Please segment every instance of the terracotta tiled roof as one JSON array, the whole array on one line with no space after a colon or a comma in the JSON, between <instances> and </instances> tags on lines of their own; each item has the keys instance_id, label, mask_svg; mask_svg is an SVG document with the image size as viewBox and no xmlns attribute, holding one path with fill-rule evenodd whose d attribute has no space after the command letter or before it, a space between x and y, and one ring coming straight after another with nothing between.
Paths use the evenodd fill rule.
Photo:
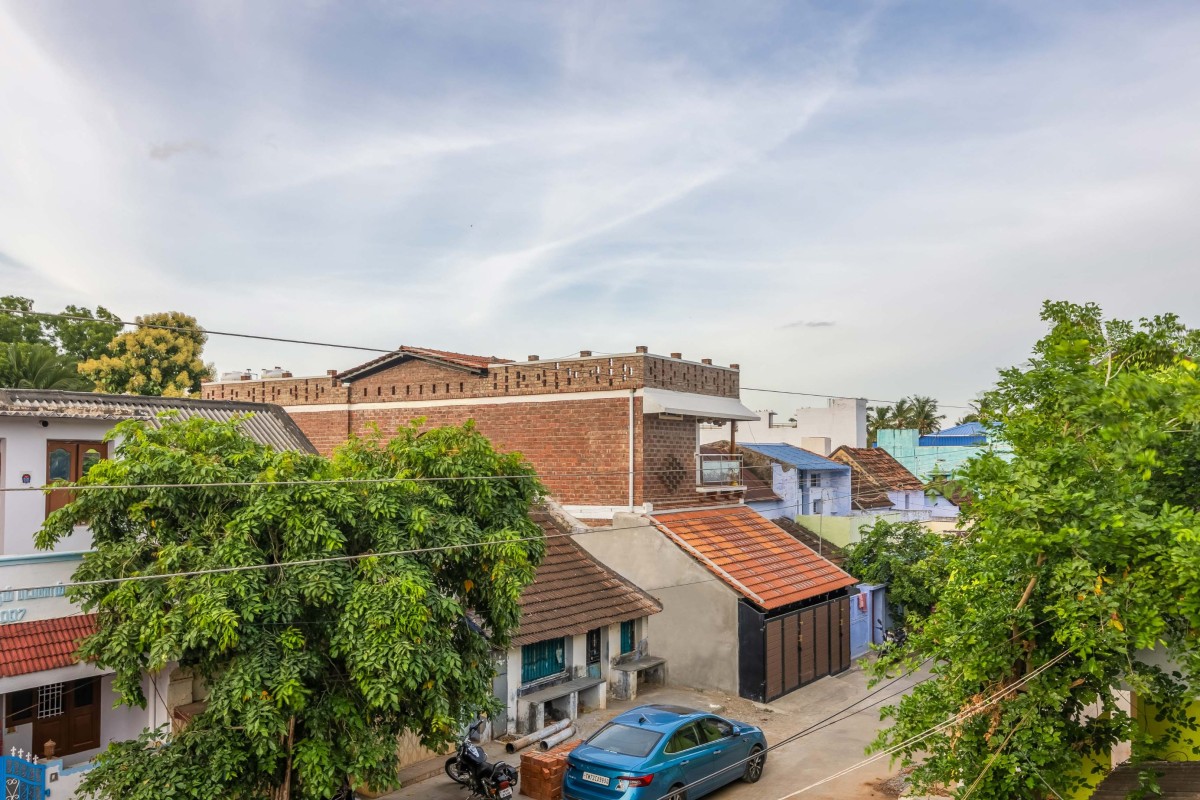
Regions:
<instances>
[{"instance_id":1,"label":"terracotta tiled roof","mask_svg":"<svg viewBox=\"0 0 1200 800\"><path fill-rule=\"evenodd\" d=\"M403 345L396 350L339 373L334 378L339 381L363 377L386 368L394 363L410 358L419 358L441 362L454 366L477 371L485 371L490 364L505 363L513 363L509 360L494 356L479 356L419 347Z\"/></svg>"},{"instance_id":2,"label":"terracotta tiled roof","mask_svg":"<svg viewBox=\"0 0 1200 800\"><path fill-rule=\"evenodd\" d=\"M849 465L851 469L851 484L852 504L858 509L890 508L893 504L886 492L891 491L922 491L925 485L885 450L878 448L854 448L843 446L833 452L829 458Z\"/></svg>"},{"instance_id":3,"label":"terracotta tiled roof","mask_svg":"<svg viewBox=\"0 0 1200 800\"><path fill-rule=\"evenodd\" d=\"M1092 800L1123 800L1141 787L1138 775L1140 771L1147 770L1156 773L1160 792L1152 796L1166 800L1200 800L1200 762L1145 762L1137 765L1129 764L1120 766L1106 777L1091 796Z\"/></svg>"},{"instance_id":4,"label":"terracotta tiled roof","mask_svg":"<svg viewBox=\"0 0 1200 800\"><path fill-rule=\"evenodd\" d=\"M840 568L844 566L846 558L845 551L831 542L822 538L818 533L790 519L785 517L773 520L775 524L793 536L811 549L815 550L821 555Z\"/></svg>"},{"instance_id":5,"label":"terracotta tiled roof","mask_svg":"<svg viewBox=\"0 0 1200 800\"><path fill-rule=\"evenodd\" d=\"M604 566L570 538L548 512L535 508L530 515L547 533L545 558L539 567L534 582L524 590L520 599L521 615L519 629L513 640L513 645L524 645L555 637L579 635L593 629L658 613L663 608L656 599Z\"/></svg>"},{"instance_id":6,"label":"terracotta tiled roof","mask_svg":"<svg viewBox=\"0 0 1200 800\"><path fill-rule=\"evenodd\" d=\"M95 615L75 615L66 617L4 625L0 627L0 677L9 677L70 666L78 661L75 655L78 641L95 631Z\"/></svg>"},{"instance_id":7,"label":"terracotta tiled roof","mask_svg":"<svg viewBox=\"0 0 1200 800\"><path fill-rule=\"evenodd\" d=\"M655 515L654 520L661 530L742 595L767 611L852 585L856 580L782 529L746 506L735 506Z\"/></svg>"}]
</instances>

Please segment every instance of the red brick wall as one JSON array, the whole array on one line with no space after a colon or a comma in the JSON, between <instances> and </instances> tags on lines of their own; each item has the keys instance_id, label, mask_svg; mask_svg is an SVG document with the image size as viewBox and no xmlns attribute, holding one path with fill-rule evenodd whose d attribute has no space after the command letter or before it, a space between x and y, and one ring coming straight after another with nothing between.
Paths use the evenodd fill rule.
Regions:
<instances>
[{"instance_id":1,"label":"red brick wall","mask_svg":"<svg viewBox=\"0 0 1200 800\"><path fill-rule=\"evenodd\" d=\"M520 452L534 465L551 493L561 502L570 505L625 505L628 501L628 398L590 399L583 395L578 400L404 409L372 408L368 405L352 407L351 411L296 412L292 417L321 453L328 454L347 439L349 433L366 434L374 423L386 434L417 418L425 417L425 427L462 423L471 418L499 450ZM671 420L643 416L640 397L635 399L635 505L648 500L659 507L678 507L703 504L714 498L696 492L695 467L695 419Z\"/></svg>"},{"instance_id":2,"label":"red brick wall","mask_svg":"<svg viewBox=\"0 0 1200 800\"><path fill-rule=\"evenodd\" d=\"M414 359L353 381L348 389L328 377L278 379L205 384L201 395L208 399L225 399L294 405L385 402L403 400L427 400L442 397L488 397L595 391L649 387L729 397L739 397L739 371L640 354L614 357L596 357L559 361L543 361L493 366L486 375Z\"/></svg>"}]
</instances>

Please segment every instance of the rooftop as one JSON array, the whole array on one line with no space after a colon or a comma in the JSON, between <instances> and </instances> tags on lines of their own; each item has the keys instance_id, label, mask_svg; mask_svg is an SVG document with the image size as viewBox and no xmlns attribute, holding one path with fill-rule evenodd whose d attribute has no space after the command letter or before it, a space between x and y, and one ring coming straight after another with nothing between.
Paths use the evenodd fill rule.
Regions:
<instances>
[{"instance_id":1,"label":"rooftop","mask_svg":"<svg viewBox=\"0 0 1200 800\"><path fill-rule=\"evenodd\" d=\"M960 446L981 445L987 443L987 429L982 422L968 422L925 435L919 437L918 442L919 446Z\"/></svg>"},{"instance_id":2,"label":"rooftop","mask_svg":"<svg viewBox=\"0 0 1200 800\"><path fill-rule=\"evenodd\" d=\"M239 415L253 415L241 422L241 430L256 441L278 449L315 453L315 449L289 415L277 405L236 401L140 396L46 390L0 389L0 416L18 417L105 420L143 419L156 428L163 424L158 415L167 411L174 411L183 419L201 417L216 421L227 421Z\"/></svg>"},{"instance_id":3,"label":"rooftop","mask_svg":"<svg viewBox=\"0 0 1200 800\"><path fill-rule=\"evenodd\" d=\"M0 625L0 678L11 677L69 666L78 662L76 652L79 641L95 631L95 614L88 614Z\"/></svg>"},{"instance_id":4,"label":"rooftop","mask_svg":"<svg viewBox=\"0 0 1200 800\"><path fill-rule=\"evenodd\" d=\"M542 527L547 536L545 557L538 569L533 583L526 587L520 598L521 614L519 629L513 640L513 645L526 645L552 638L582 634L593 629L658 613L663 608L656 599L601 564L568 536L566 530L543 508L531 510L530 517Z\"/></svg>"},{"instance_id":5,"label":"rooftop","mask_svg":"<svg viewBox=\"0 0 1200 800\"><path fill-rule=\"evenodd\" d=\"M763 609L772 610L853 585L854 578L777 526L746 506L734 506L656 514L653 519L659 529L739 593Z\"/></svg>"},{"instance_id":6,"label":"rooftop","mask_svg":"<svg viewBox=\"0 0 1200 800\"><path fill-rule=\"evenodd\" d=\"M491 364L513 363L509 360L496 356L485 356L466 354L429 348L402 345L396 350L336 374L335 378L340 381L351 380L364 377L401 361L415 359L423 360L468 370L485 372Z\"/></svg>"},{"instance_id":7,"label":"rooftop","mask_svg":"<svg viewBox=\"0 0 1200 800\"><path fill-rule=\"evenodd\" d=\"M848 464L851 468L852 503L858 510L891 507L892 502L887 493L891 491L924 491L924 484L889 453L881 448L853 448L842 445L830 455L832 459Z\"/></svg>"},{"instance_id":8,"label":"rooftop","mask_svg":"<svg viewBox=\"0 0 1200 800\"><path fill-rule=\"evenodd\" d=\"M793 445L782 443L751 443L739 442L738 446L747 450L757 453L780 463L804 470L823 470L843 472L847 472L851 469L846 465Z\"/></svg>"}]
</instances>

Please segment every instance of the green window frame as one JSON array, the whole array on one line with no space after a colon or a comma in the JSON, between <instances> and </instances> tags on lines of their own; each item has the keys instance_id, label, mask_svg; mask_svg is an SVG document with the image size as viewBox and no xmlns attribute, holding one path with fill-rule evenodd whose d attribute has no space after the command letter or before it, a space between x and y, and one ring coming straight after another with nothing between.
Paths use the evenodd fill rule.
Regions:
<instances>
[{"instance_id":1,"label":"green window frame","mask_svg":"<svg viewBox=\"0 0 1200 800\"><path fill-rule=\"evenodd\" d=\"M635 620L629 620L621 623L620 634L620 646L622 655L633 652L636 648L635 625Z\"/></svg>"},{"instance_id":2,"label":"green window frame","mask_svg":"<svg viewBox=\"0 0 1200 800\"><path fill-rule=\"evenodd\" d=\"M560 637L522 646L522 683L526 684L565 672L565 638Z\"/></svg>"}]
</instances>

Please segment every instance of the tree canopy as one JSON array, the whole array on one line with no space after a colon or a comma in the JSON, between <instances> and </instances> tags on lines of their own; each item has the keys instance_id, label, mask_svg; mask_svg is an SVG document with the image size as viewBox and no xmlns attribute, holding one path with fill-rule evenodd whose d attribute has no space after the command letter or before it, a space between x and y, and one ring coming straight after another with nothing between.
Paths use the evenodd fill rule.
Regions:
<instances>
[{"instance_id":1,"label":"tree canopy","mask_svg":"<svg viewBox=\"0 0 1200 800\"><path fill-rule=\"evenodd\" d=\"M492 648L504 649L519 620L519 598L543 555L542 532L527 514L543 489L519 454L499 454L471 423L419 433L414 425L387 442L378 435L352 440L330 458L273 450L243 435L235 424L194 418L154 427L142 421L123 421L113 430L117 457L96 464L80 484L118 485L130 489L78 491L76 500L48 518L37 542L44 549L70 536L76 525L90 524L94 545L73 577L81 582L244 567L236 571L71 587L68 594L86 611L98 613L98 631L81 643L80 656L115 671L114 686L125 701L145 705L142 676L178 663L203 679L209 691L206 710L160 748L163 732L147 732L137 741L110 746L83 781L88 796L110 800L216 797L261 800L290 785L292 797L313 800L330 797L343 781L382 790L395 786L397 736L411 730L432 748L452 740L460 722L482 708L494 708ZM185 488L135 488L181 482ZM277 565L313 560L305 566Z\"/></svg>"},{"instance_id":2,"label":"tree canopy","mask_svg":"<svg viewBox=\"0 0 1200 800\"><path fill-rule=\"evenodd\" d=\"M941 430L941 421L945 419L945 415L939 414L938 402L932 397L914 395L906 398L902 398L893 405L874 406L869 409L867 423L869 444L876 441L878 429L917 429L922 436Z\"/></svg>"},{"instance_id":3,"label":"tree canopy","mask_svg":"<svg viewBox=\"0 0 1200 800\"><path fill-rule=\"evenodd\" d=\"M67 356L62 355L49 345L20 342L12 342L0 345L0 387L23 389L68 390L90 390L90 383L78 373L76 362Z\"/></svg>"},{"instance_id":4,"label":"tree canopy","mask_svg":"<svg viewBox=\"0 0 1200 800\"><path fill-rule=\"evenodd\" d=\"M178 312L164 312L135 317L139 327L116 336L106 348L106 352L79 365L79 372L93 381L97 391L148 395L177 396L200 391L202 381L209 377L210 370L201 359L207 336L194 317Z\"/></svg>"},{"instance_id":5,"label":"tree canopy","mask_svg":"<svg viewBox=\"0 0 1200 800\"><path fill-rule=\"evenodd\" d=\"M917 521L893 522L879 518L872 528L862 531L860 540L846 548L847 556L844 569L864 583L888 584L887 597L892 613L903 622L908 616L923 617L930 613L946 576L947 539Z\"/></svg>"},{"instance_id":6,"label":"tree canopy","mask_svg":"<svg viewBox=\"0 0 1200 800\"><path fill-rule=\"evenodd\" d=\"M1042 308L1049 330L1025 365L1002 371L997 386L983 397L998 438L1012 448L1011 461L986 452L962 468L957 478L975 497L965 513L969 531L949 552L947 579L931 614L909 639L911 661L934 660L934 676L884 713L894 721L875 746L898 746L902 759L918 765L911 777L917 789L964 781L958 794L975 800L1067 796L1087 775L1081 765L1090 757L1105 759L1113 741L1132 740L1135 760L1159 753L1172 744L1139 729L1119 701L1118 691L1128 687L1156 706L1169 722L1183 723L1188 702L1200 691L1200 591L1200 540L1195 489L1200 480L1200 385L1197 374L1200 335L1169 315L1131 322L1105 319L1097 306L1054 302ZM961 713L958 722L918 742L906 740ZM1172 671L1155 666L1160 656L1170 659ZM983 698L999 700L980 708Z\"/></svg>"}]
</instances>

